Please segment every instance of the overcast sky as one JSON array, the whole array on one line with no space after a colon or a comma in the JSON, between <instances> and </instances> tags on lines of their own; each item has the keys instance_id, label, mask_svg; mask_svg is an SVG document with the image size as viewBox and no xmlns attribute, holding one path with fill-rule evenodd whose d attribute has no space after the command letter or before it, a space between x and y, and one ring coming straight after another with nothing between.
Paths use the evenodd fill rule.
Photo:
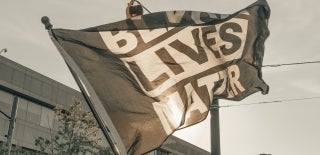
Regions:
<instances>
[{"instance_id":1,"label":"overcast sky","mask_svg":"<svg viewBox=\"0 0 320 155\"><path fill-rule=\"evenodd\" d=\"M220 105L241 105L235 107L221 108L220 113L221 149L223 155L257 155L261 153L269 153L275 155L320 155L320 99L311 99L245 106L245 104L257 103L269 101L298 99L305 98L320 97L320 64L307 64L303 65L285 66L272 68L268 67L263 68L263 78L270 87L270 91L268 95L255 94L240 102L233 102L220 100ZM77 89L77 86L58 52L51 41L40 20L42 16L48 16L55 28L80 29L104 24L121 20L125 18L124 11L128 1L120 0L6 0L0 0L0 49L7 48L8 52L1 55L73 88ZM318 8L320 1L316 0L290 0L284 1L268 0L271 9L270 28L271 34L266 43L264 63L266 65L320 60L320 35L319 31L320 23L320 9ZM152 12L171 10L192 10L222 13L232 13L249 5L256 0L140 0ZM210 130L209 119L199 124L176 133L176 135L210 152Z\"/></svg>"}]
</instances>

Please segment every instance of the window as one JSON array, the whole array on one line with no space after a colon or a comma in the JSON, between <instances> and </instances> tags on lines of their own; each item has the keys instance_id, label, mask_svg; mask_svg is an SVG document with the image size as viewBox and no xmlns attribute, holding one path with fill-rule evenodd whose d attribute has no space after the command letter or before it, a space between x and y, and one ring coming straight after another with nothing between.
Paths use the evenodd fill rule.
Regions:
<instances>
[{"instance_id":1,"label":"window","mask_svg":"<svg viewBox=\"0 0 320 155\"><path fill-rule=\"evenodd\" d=\"M4 115L10 116L11 115L12 103L2 102L1 100L1 96L0 99L0 109L2 113L0 113L1 117L6 118L8 118L3 115L6 114ZM3 112L4 114L2 114Z\"/></svg>"},{"instance_id":2,"label":"window","mask_svg":"<svg viewBox=\"0 0 320 155\"><path fill-rule=\"evenodd\" d=\"M40 125L47 128L51 128L52 130L53 126L54 112L54 111L48 108L42 107L41 119L40 120Z\"/></svg>"},{"instance_id":3,"label":"window","mask_svg":"<svg viewBox=\"0 0 320 155\"><path fill-rule=\"evenodd\" d=\"M1 90L0 91L0 102L7 103L7 104L11 104L12 106L13 100L13 95L8 93ZM2 111L2 106L1 109Z\"/></svg>"},{"instance_id":4,"label":"window","mask_svg":"<svg viewBox=\"0 0 320 155\"><path fill-rule=\"evenodd\" d=\"M19 98L18 110L17 115L17 119L24 120L26 119L27 110L27 106L29 101L25 100L26 99Z\"/></svg>"},{"instance_id":5,"label":"window","mask_svg":"<svg viewBox=\"0 0 320 155\"><path fill-rule=\"evenodd\" d=\"M7 135L9 124L9 120L5 115L9 116L11 115L11 111L13 103L13 95L10 94L1 90L0 91L0 110L2 113L0 113L0 137L5 138L5 135ZM3 112L5 114L2 114Z\"/></svg>"},{"instance_id":6,"label":"window","mask_svg":"<svg viewBox=\"0 0 320 155\"><path fill-rule=\"evenodd\" d=\"M36 138L40 137L41 136L45 137L48 134L44 134L44 133L41 129L41 127L32 125L30 124L26 124L24 128L23 141L23 146L27 147L31 149L35 149L36 148L34 144Z\"/></svg>"},{"instance_id":7,"label":"window","mask_svg":"<svg viewBox=\"0 0 320 155\"><path fill-rule=\"evenodd\" d=\"M169 152L161 149L157 150L156 151L156 155L169 155Z\"/></svg>"},{"instance_id":8,"label":"window","mask_svg":"<svg viewBox=\"0 0 320 155\"><path fill-rule=\"evenodd\" d=\"M13 103L13 95L4 91L0 90L0 110L2 113L0 113L0 139L5 138L5 134L6 136L8 131L9 125L9 119L4 115L6 115L10 117L11 113L11 111ZM5 114L2 114L3 112Z\"/></svg>"},{"instance_id":9,"label":"window","mask_svg":"<svg viewBox=\"0 0 320 155\"><path fill-rule=\"evenodd\" d=\"M9 120L6 120L8 119L3 116L0 116L0 125L1 123L0 128L0 141L2 139L6 139L5 135L7 135L9 124Z\"/></svg>"},{"instance_id":10,"label":"window","mask_svg":"<svg viewBox=\"0 0 320 155\"><path fill-rule=\"evenodd\" d=\"M39 125L40 124L40 120L42 111L41 106L38 105L34 103L30 102L28 103L27 112L27 116L26 118L27 122L31 122L30 123Z\"/></svg>"},{"instance_id":11,"label":"window","mask_svg":"<svg viewBox=\"0 0 320 155\"><path fill-rule=\"evenodd\" d=\"M15 124L14 133L13 138L16 140L23 140L24 136L24 132L25 126L24 121L17 120Z\"/></svg>"}]
</instances>

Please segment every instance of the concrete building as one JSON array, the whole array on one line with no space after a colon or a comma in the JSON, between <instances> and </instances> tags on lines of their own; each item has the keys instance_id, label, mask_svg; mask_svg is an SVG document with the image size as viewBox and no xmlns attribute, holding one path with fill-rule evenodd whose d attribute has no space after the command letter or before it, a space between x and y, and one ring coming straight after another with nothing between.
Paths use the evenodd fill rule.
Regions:
<instances>
[{"instance_id":1,"label":"concrete building","mask_svg":"<svg viewBox=\"0 0 320 155\"><path fill-rule=\"evenodd\" d=\"M0 142L7 141L8 130L10 121L6 116L11 116L13 102L15 97L19 98L16 121L12 141L13 144L33 150L37 149L34 144L35 138L40 136L44 137L48 137L50 132L48 128L57 129L57 122L54 118L54 113L53 108L58 104L67 109L73 102L72 98L75 97L85 103L81 93L62 84L38 73L6 58L0 55L0 133ZM171 136L163 145L162 147L147 154L150 155L209 155L210 153L204 150L182 140L176 137Z\"/></svg>"}]
</instances>

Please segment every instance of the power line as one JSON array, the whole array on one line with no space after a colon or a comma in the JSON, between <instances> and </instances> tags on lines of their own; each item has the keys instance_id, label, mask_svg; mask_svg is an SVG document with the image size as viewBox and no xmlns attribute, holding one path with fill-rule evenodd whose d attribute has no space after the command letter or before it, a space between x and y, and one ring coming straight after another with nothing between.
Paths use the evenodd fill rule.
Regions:
<instances>
[{"instance_id":1,"label":"power line","mask_svg":"<svg viewBox=\"0 0 320 155\"><path fill-rule=\"evenodd\" d=\"M310 97L308 98L304 98L288 99L279 100L269 101L262 102L252 103L245 104L231 105L225 105L217 107L213 107L216 108L226 108L233 107L246 106L257 105L266 104L279 103L284 102L299 101L307 100L316 99L320 99L320 97Z\"/></svg>"},{"instance_id":2,"label":"power line","mask_svg":"<svg viewBox=\"0 0 320 155\"><path fill-rule=\"evenodd\" d=\"M291 63L278 64L268 65L264 65L261 67L278 67L283 66L296 65L309 64L316 63L320 63L320 61L311 61L307 62L303 62Z\"/></svg>"},{"instance_id":3,"label":"power line","mask_svg":"<svg viewBox=\"0 0 320 155\"><path fill-rule=\"evenodd\" d=\"M268 101L253 103L244 104L232 105L216 106L211 107L213 108L225 108L232 107L247 106L256 105L267 104L283 102L298 101L307 100L316 99L320 99L320 97L311 97L307 98L303 98L289 99L280 100ZM296 65L309 64L316 63L320 63L320 61L309 61L307 62L288 63L280 64L266 65L261 66L263 67L278 67L283 66Z\"/></svg>"}]
</instances>

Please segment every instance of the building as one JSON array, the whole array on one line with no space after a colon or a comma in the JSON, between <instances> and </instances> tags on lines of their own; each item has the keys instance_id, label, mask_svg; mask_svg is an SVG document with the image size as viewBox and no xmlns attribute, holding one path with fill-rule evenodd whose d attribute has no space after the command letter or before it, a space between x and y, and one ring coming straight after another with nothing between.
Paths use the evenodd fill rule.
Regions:
<instances>
[{"instance_id":1,"label":"building","mask_svg":"<svg viewBox=\"0 0 320 155\"><path fill-rule=\"evenodd\" d=\"M72 102L73 97L80 99L84 104L84 100L81 93L62 84L38 73L6 58L0 55L0 132L0 142L7 141L8 130L10 121L6 116L11 116L13 102L15 97L19 98L16 121L12 141L13 144L33 150L37 149L34 144L34 139L40 136L47 137L50 133L49 128L56 129L57 123L54 117L54 113L53 108L58 104L65 108L68 108ZM209 155L210 153L204 150L171 135L167 140L163 145L163 146L156 150L147 154L151 155Z\"/></svg>"}]
</instances>

